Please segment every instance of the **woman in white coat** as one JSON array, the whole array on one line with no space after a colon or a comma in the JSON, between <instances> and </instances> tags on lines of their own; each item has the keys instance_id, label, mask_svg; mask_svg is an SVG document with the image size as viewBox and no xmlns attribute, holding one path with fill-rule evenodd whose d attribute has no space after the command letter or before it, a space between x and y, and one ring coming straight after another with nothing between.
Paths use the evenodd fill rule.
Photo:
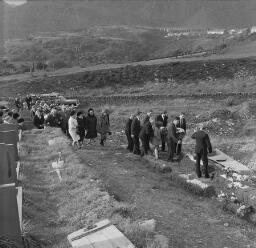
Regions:
<instances>
[{"instance_id":1,"label":"woman in white coat","mask_svg":"<svg viewBox=\"0 0 256 248\"><path fill-rule=\"evenodd\" d=\"M69 133L71 137L73 142L72 143L73 146L78 146L76 147L80 148L79 146L79 142L78 142L80 138L78 134L77 135L77 130L78 124L76 118L76 113L73 109L70 114L70 117L68 121L68 127Z\"/></svg>"}]
</instances>

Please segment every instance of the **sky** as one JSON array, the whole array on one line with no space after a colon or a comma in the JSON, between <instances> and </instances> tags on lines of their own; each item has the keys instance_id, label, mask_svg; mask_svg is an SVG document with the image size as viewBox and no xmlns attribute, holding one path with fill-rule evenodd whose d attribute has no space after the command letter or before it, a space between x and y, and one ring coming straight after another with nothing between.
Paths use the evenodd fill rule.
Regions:
<instances>
[{"instance_id":1,"label":"sky","mask_svg":"<svg viewBox=\"0 0 256 248\"><path fill-rule=\"evenodd\" d=\"M14 7L23 5L27 3L27 0L4 0L5 3L9 5Z\"/></svg>"}]
</instances>

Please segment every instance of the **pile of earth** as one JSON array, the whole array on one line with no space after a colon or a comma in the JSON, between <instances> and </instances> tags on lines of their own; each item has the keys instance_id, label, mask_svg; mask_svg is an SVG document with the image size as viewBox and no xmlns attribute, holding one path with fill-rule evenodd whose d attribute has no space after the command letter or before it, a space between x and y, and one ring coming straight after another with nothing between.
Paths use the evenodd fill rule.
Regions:
<instances>
[{"instance_id":1,"label":"pile of earth","mask_svg":"<svg viewBox=\"0 0 256 248\"><path fill-rule=\"evenodd\" d=\"M194 128L194 127L199 125L203 125L206 132L210 133L211 135L224 136L229 136L233 135L237 127L237 126L241 124L241 120L234 115L234 113L227 109L219 109L212 112L199 115L198 115L191 119L191 121L190 128Z\"/></svg>"}]
</instances>

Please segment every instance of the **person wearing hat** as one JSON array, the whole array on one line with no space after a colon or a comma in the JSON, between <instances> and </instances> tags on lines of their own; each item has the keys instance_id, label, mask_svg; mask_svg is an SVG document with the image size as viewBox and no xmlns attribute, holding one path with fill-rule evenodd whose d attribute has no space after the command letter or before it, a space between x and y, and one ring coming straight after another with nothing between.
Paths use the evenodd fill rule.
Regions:
<instances>
[{"instance_id":1,"label":"person wearing hat","mask_svg":"<svg viewBox=\"0 0 256 248\"><path fill-rule=\"evenodd\" d=\"M196 173L199 179L202 175L200 167L200 162L202 159L203 163L205 175L205 178L210 178L208 170L208 152L211 153L212 153L212 147L209 136L203 129L205 128L203 127L205 126L202 125L198 126L191 138L196 140L195 152L196 156Z\"/></svg>"},{"instance_id":2,"label":"person wearing hat","mask_svg":"<svg viewBox=\"0 0 256 248\"><path fill-rule=\"evenodd\" d=\"M131 136L133 140L133 153L137 155L140 155L140 149L139 136L141 129L140 119L141 115L142 112L138 110L136 113L136 114L132 121L131 126Z\"/></svg>"},{"instance_id":3,"label":"person wearing hat","mask_svg":"<svg viewBox=\"0 0 256 248\"><path fill-rule=\"evenodd\" d=\"M149 111L148 110L144 119L143 124L144 124L148 122L149 122L153 112L154 111L150 110Z\"/></svg>"},{"instance_id":4,"label":"person wearing hat","mask_svg":"<svg viewBox=\"0 0 256 248\"><path fill-rule=\"evenodd\" d=\"M133 140L131 136L131 128L132 122L135 116L134 114L131 114L129 118L127 120L125 126L125 132L127 139L128 144L127 148L131 153L133 150Z\"/></svg>"},{"instance_id":5,"label":"person wearing hat","mask_svg":"<svg viewBox=\"0 0 256 248\"><path fill-rule=\"evenodd\" d=\"M168 130L166 130L168 122L168 115L166 110L161 113L161 114L156 116L156 120L155 121L156 123L160 122L162 123L161 126L161 135L162 145L161 147L162 151L165 151L166 137L167 133L166 131Z\"/></svg>"},{"instance_id":6,"label":"person wearing hat","mask_svg":"<svg viewBox=\"0 0 256 248\"><path fill-rule=\"evenodd\" d=\"M44 129L44 124L45 120L43 114L40 110L36 110L34 120L33 118L33 122L34 126L38 128L39 129Z\"/></svg>"},{"instance_id":7,"label":"person wearing hat","mask_svg":"<svg viewBox=\"0 0 256 248\"><path fill-rule=\"evenodd\" d=\"M174 162L174 155L176 151L177 143L179 143L179 136L177 130L177 126L179 122L179 117L176 117L173 121L173 122L169 124L168 129L167 137L168 155L168 161L173 162Z\"/></svg>"},{"instance_id":8,"label":"person wearing hat","mask_svg":"<svg viewBox=\"0 0 256 248\"><path fill-rule=\"evenodd\" d=\"M180 131L181 136L182 138L180 139L181 141L178 145L177 143L177 155L180 155L182 147L182 139L183 139L186 133L186 125L185 114L182 112L179 117L179 122L177 126L177 127Z\"/></svg>"}]
</instances>

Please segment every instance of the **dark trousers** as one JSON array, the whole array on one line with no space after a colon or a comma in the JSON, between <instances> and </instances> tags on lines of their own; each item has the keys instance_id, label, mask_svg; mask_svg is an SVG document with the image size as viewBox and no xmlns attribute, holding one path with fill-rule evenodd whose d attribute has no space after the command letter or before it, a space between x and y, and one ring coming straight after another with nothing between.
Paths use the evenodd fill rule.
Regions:
<instances>
[{"instance_id":1,"label":"dark trousers","mask_svg":"<svg viewBox=\"0 0 256 248\"><path fill-rule=\"evenodd\" d=\"M140 153L140 149L139 136L134 136L133 139L133 145L134 143L133 148L133 153L139 155Z\"/></svg>"},{"instance_id":2,"label":"dark trousers","mask_svg":"<svg viewBox=\"0 0 256 248\"><path fill-rule=\"evenodd\" d=\"M163 141L162 139L162 148L161 146L162 151L165 151L165 142L166 144L165 140Z\"/></svg>"},{"instance_id":3,"label":"dark trousers","mask_svg":"<svg viewBox=\"0 0 256 248\"><path fill-rule=\"evenodd\" d=\"M198 177L201 177L202 175L200 167L200 162L202 159L203 163L204 169L206 179L207 178L209 178L208 165L208 158L207 153L200 152L202 153L197 153L196 156L196 173Z\"/></svg>"},{"instance_id":4,"label":"dark trousers","mask_svg":"<svg viewBox=\"0 0 256 248\"><path fill-rule=\"evenodd\" d=\"M147 139L141 139L141 145L142 143L141 148L141 156L147 155L149 150L149 140Z\"/></svg>"},{"instance_id":5,"label":"dark trousers","mask_svg":"<svg viewBox=\"0 0 256 248\"><path fill-rule=\"evenodd\" d=\"M147 155L149 150L150 152L150 139L148 136L145 140L145 149L146 147L145 151Z\"/></svg>"},{"instance_id":6,"label":"dark trousers","mask_svg":"<svg viewBox=\"0 0 256 248\"><path fill-rule=\"evenodd\" d=\"M131 138L131 134L127 133L126 134L126 135L128 143L127 149L132 152L133 150L133 139Z\"/></svg>"},{"instance_id":7,"label":"dark trousers","mask_svg":"<svg viewBox=\"0 0 256 248\"><path fill-rule=\"evenodd\" d=\"M79 142L83 143L84 139L85 139L85 135L79 134L80 140L79 138Z\"/></svg>"},{"instance_id":8,"label":"dark trousers","mask_svg":"<svg viewBox=\"0 0 256 248\"><path fill-rule=\"evenodd\" d=\"M177 155L180 155L182 147L182 143L178 144L177 145L177 150L176 151Z\"/></svg>"},{"instance_id":9,"label":"dark trousers","mask_svg":"<svg viewBox=\"0 0 256 248\"><path fill-rule=\"evenodd\" d=\"M173 160L174 155L176 151L176 147L174 142L172 141L167 141L168 151L168 160Z\"/></svg>"},{"instance_id":10,"label":"dark trousers","mask_svg":"<svg viewBox=\"0 0 256 248\"><path fill-rule=\"evenodd\" d=\"M162 143L161 150L164 151L165 151L166 141L166 135L161 135L161 139Z\"/></svg>"}]
</instances>

